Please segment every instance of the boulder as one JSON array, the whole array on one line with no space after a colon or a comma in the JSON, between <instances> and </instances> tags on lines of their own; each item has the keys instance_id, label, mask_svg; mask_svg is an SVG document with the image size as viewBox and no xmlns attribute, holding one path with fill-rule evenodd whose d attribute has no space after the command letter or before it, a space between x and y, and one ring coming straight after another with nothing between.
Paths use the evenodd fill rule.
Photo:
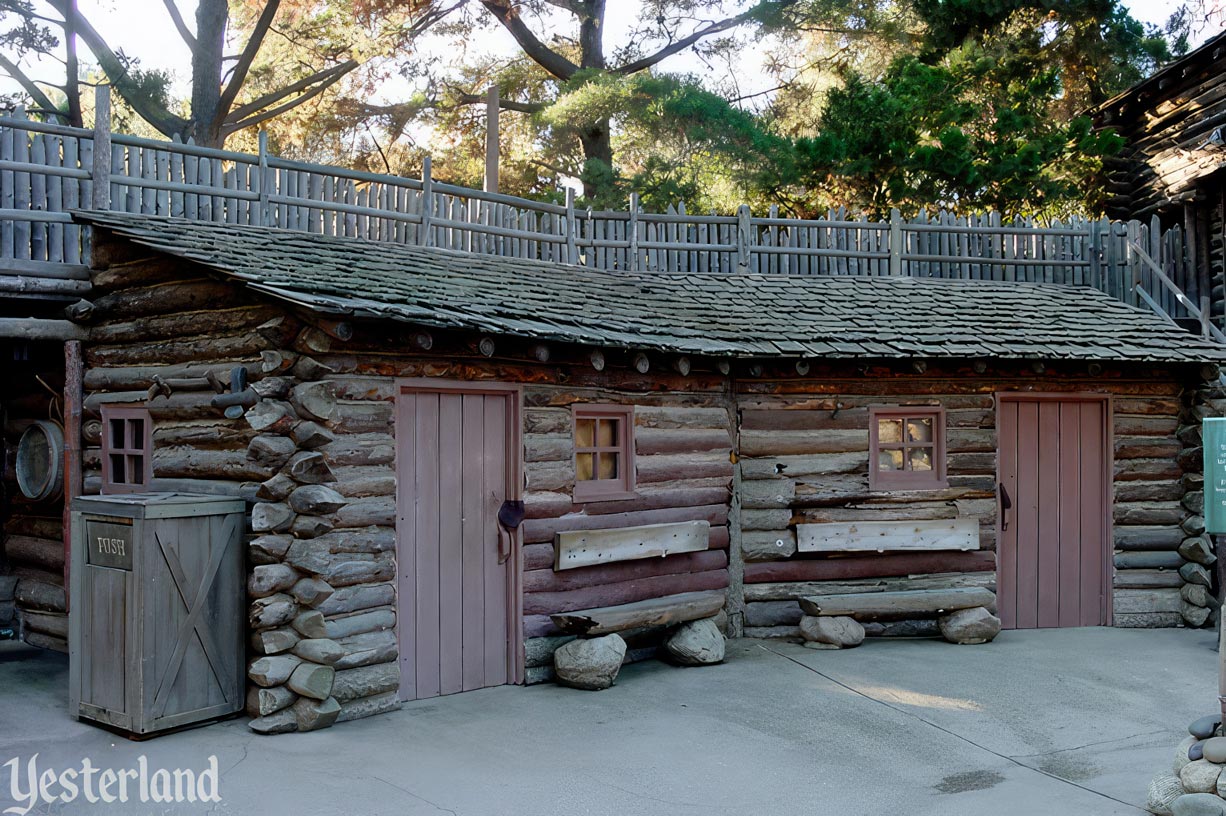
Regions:
<instances>
[{"instance_id":1,"label":"boulder","mask_svg":"<svg viewBox=\"0 0 1226 816\"><path fill-rule=\"evenodd\" d=\"M939 618L939 625L942 636L948 641L959 644L980 644L992 641L1001 632L1001 621L983 606L955 611Z\"/></svg>"},{"instance_id":2,"label":"boulder","mask_svg":"<svg viewBox=\"0 0 1226 816\"><path fill-rule=\"evenodd\" d=\"M1205 566L1213 564L1216 560L1211 543L1205 535L1197 535L1185 538L1178 548L1178 552L1181 556L1189 561Z\"/></svg>"},{"instance_id":3,"label":"boulder","mask_svg":"<svg viewBox=\"0 0 1226 816\"><path fill-rule=\"evenodd\" d=\"M1185 582L1202 586L1208 588L1212 586L1212 579L1208 571L1198 563L1185 563L1179 569L1179 573Z\"/></svg>"},{"instance_id":4,"label":"boulder","mask_svg":"<svg viewBox=\"0 0 1226 816\"><path fill-rule=\"evenodd\" d=\"M322 701L304 697L297 700L292 707L299 731L311 731L329 727L335 723L340 713L341 709L339 702L335 698L329 697Z\"/></svg>"},{"instance_id":5,"label":"boulder","mask_svg":"<svg viewBox=\"0 0 1226 816\"><path fill-rule=\"evenodd\" d=\"M618 634L610 634L601 637L575 640L561 646L554 653L554 668L558 682L576 688L590 690L601 690L612 686L620 670L627 648L625 641Z\"/></svg>"},{"instance_id":6,"label":"boulder","mask_svg":"<svg viewBox=\"0 0 1226 816\"><path fill-rule=\"evenodd\" d=\"M1188 603L1201 607L1210 607L1214 602L1214 598L1212 594L1206 586L1195 583L1186 583L1181 587L1180 592L1181 598Z\"/></svg>"},{"instance_id":7,"label":"boulder","mask_svg":"<svg viewBox=\"0 0 1226 816\"><path fill-rule=\"evenodd\" d=\"M1212 611L1208 608L1201 606L1197 606L1186 601L1181 602L1180 614L1186 624L1192 628L1198 628L1204 625L1208 620Z\"/></svg>"},{"instance_id":8,"label":"boulder","mask_svg":"<svg viewBox=\"0 0 1226 816\"><path fill-rule=\"evenodd\" d=\"M1212 793L1216 795L1217 782L1223 767L1203 759L1199 759L1190 762L1181 769L1179 775L1182 786L1187 793Z\"/></svg>"},{"instance_id":9,"label":"boulder","mask_svg":"<svg viewBox=\"0 0 1226 816\"><path fill-rule=\"evenodd\" d=\"M286 683L289 688L303 696L318 700L326 700L331 695L335 674L335 670L331 667L307 662L303 662L294 669Z\"/></svg>"},{"instance_id":10,"label":"boulder","mask_svg":"<svg viewBox=\"0 0 1226 816\"><path fill-rule=\"evenodd\" d=\"M857 646L863 641L865 634L864 627L852 618L845 616L819 616L805 615L800 622L800 631L807 644L821 644L835 648L847 648Z\"/></svg>"},{"instance_id":11,"label":"boulder","mask_svg":"<svg viewBox=\"0 0 1226 816\"><path fill-rule=\"evenodd\" d=\"M576 639L573 635L528 638L525 642L525 667L530 668L548 666L552 668L553 655L557 648Z\"/></svg>"},{"instance_id":12,"label":"boulder","mask_svg":"<svg viewBox=\"0 0 1226 816\"><path fill-rule=\"evenodd\" d=\"M689 622L682 625L666 640L665 647L674 662L686 666L709 665L722 662L725 655L725 638L712 619L708 618Z\"/></svg>"},{"instance_id":13,"label":"boulder","mask_svg":"<svg viewBox=\"0 0 1226 816\"><path fill-rule=\"evenodd\" d=\"M326 638L307 638L299 641L293 648L293 654L305 660L325 665L333 665L346 654L345 650L334 640Z\"/></svg>"},{"instance_id":14,"label":"boulder","mask_svg":"<svg viewBox=\"0 0 1226 816\"><path fill-rule=\"evenodd\" d=\"M1226 801L1213 794L1197 792L1199 793L1187 793L1176 798L1171 805L1170 813L1174 816L1226 816Z\"/></svg>"},{"instance_id":15,"label":"boulder","mask_svg":"<svg viewBox=\"0 0 1226 816\"><path fill-rule=\"evenodd\" d=\"M1192 736L1187 736L1176 748L1172 770L1177 775L1180 771L1190 760L1189 751L1198 741L1196 737Z\"/></svg>"},{"instance_id":16,"label":"boulder","mask_svg":"<svg viewBox=\"0 0 1226 816\"><path fill-rule=\"evenodd\" d=\"M1188 750L1188 761L1195 761L1204 758L1204 746L1206 741L1200 740L1191 745Z\"/></svg>"},{"instance_id":17,"label":"boulder","mask_svg":"<svg viewBox=\"0 0 1226 816\"><path fill-rule=\"evenodd\" d=\"M1202 754L1205 759L1212 762L1220 764L1226 764L1226 737L1212 737L1202 743Z\"/></svg>"},{"instance_id":18,"label":"boulder","mask_svg":"<svg viewBox=\"0 0 1226 816\"><path fill-rule=\"evenodd\" d=\"M1215 731L1221 723L1220 715L1213 714L1200 718L1190 724L1188 730L1191 735L1197 739L1206 739L1214 735Z\"/></svg>"},{"instance_id":19,"label":"boulder","mask_svg":"<svg viewBox=\"0 0 1226 816\"><path fill-rule=\"evenodd\" d=\"M1168 772L1163 772L1156 775L1149 785L1146 806L1147 810L1158 816L1171 816L1171 805L1175 799L1184 794L1180 781L1175 775Z\"/></svg>"}]
</instances>

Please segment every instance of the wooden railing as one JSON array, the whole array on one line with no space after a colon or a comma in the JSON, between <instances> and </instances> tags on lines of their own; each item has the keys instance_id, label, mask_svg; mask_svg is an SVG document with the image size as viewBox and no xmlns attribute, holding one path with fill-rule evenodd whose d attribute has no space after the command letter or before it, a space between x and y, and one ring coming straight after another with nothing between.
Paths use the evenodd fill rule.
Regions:
<instances>
[{"instance_id":1,"label":"wooden railing","mask_svg":"<svg viewBox=\"0 0 1226 816\"><path fill-rule=\"evenodd\" d=\"M832 211L820 219L782 218L774 208L763 218L742 205L734 215L691 215L682 204L663 213L644 213L633 195L625 212L581 210L568 190L564 203L542 202L461 187L434 179L428 157L420 180L283 159L270 154L262 134L256 155L110 133L105 115L94 129L64 127L18 117L0 118L0 291L75 292L85 278L83 233L66 211L85 206L235 224L256 225L618 270L687 273L755 273L813 275L898 275L952 279L1033 282L1092 286L1132 305L1146 305L1174 319L1194 318L1205 286L1185 257L1178 228L1163 232L1158 225L1075 218L1043 225L993 214L965 217L941 213L905 219L896 211L884 222ZM96 101L99 111L110 110L105 88Z\"/></svg>"}]
</instances>

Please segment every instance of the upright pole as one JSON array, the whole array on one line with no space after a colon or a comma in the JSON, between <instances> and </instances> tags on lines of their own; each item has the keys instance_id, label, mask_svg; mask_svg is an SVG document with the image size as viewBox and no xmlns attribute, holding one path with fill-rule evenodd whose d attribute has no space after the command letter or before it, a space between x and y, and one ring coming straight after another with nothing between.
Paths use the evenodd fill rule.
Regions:
<instances>
[{"instance_id":1,"label":"upright pole","mask_svg":"<svg viewBox=\"0 0 1226 816\"><path fill-rule=\"evenodd\" d=\"M258 168L257 177L259 201L258 224L262 226L268 226L271 222L270 183L268 159L267 131L260 130L258 140Z\"/></svg>"},{"instance_id":2,"label":"upright pole","mask_svg":"<svg viewBox=\"0 0 1226 816\"><path fill-rule=\"evenodd\" d=\"M638 192L631 192L629 203L628 239L629 245L628 249L629 255L628 263L630 271L638 271L640 267L639 238L638 232L639 200Z\"/></svg>"},{"instance_id":3,"label":"upright pole","mask_svg":"<svg viewBox=\"0 0 1226 816\"><path fill-rule=\"evenodd\" d=\"M899 208L892 208L890 215L889 244L889 275L899 277L902 273L902 260L903 242L901 214Z\"/></svg>"},{"instance_id":4,"label":"upright pole","mask_svg":"<svg viewBox=\"0 0 1226 816\"><path fill-rule=\"evenodd\" d=\"M418 244L422 246L431 246L433 242L431 223L433 212L433 186L431 157L428 155L423 158L421 204L421 221L419 227Z\"/></svg>"},{"instance_id":5,"label":"upright pole","mask_svg":"<svg viewBox=\"0 0 1226 816\"><path fill-rule=\"evenodd\" d=\"M484 192L497 193L499 189L499 153L500 149L499 100L499 92L497 86L490 86L487 91L486 106L487 127L486 132Z\"/></svg>"},{"instance_id":6,"label":"upright pole","mask_svg":"<svg viewBox=\"0 0 1226 816\"><path fill-rule=\"evenodd\" d=\"M750 236L752 227L750 206L743 204L738 207L737 214L736 244L737 260L737 272L750 272Z\"/></svg>"},{"instance_id":7,"label":"upright pole","mask_svg":"<svg viewBox=\"0 0 1226 816\"><path fill-rule=\"evenodd\" d=\"M92 191L90 205L93 209L104 210L110 209L110 198L111 128L111 105L110 86L100 85L95 87L95 116L93 134L92 166L90 170L92 182Z\"/></svg>"},{"instance_id":8,"label":"upright pole","mask_svg":"<svg viewBox=\"0 0 1226 816\"><path fill-rule=\"evenodd\" d=\"M81 432L83 392L83 368L81 344L80 340L69 340L64 343L65 377L63 412L64 426L63 474L64 484L63 491L62 532L65 557L63 571L64 584L66 595L70 587L71 537L71 508L73 500L82 493Z\"/></svg>"}]
</instances>

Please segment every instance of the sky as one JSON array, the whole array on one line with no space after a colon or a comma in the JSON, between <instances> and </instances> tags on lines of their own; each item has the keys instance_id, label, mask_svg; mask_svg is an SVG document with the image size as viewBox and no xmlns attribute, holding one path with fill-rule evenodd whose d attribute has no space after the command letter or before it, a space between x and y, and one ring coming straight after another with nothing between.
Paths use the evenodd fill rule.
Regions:
<instances>
[{"instance_id":1,"label":"sky","mask_svg":"<svg viewBox=\"0 0 1226 816\"><path fill-rule=\"evenodd\" d=\"M80 9L114 49L123 49L128 55L140 58L143 68L169 70L175 79L174 92L186 96L190 58L187 48L177 33L161 0L79 0ZM605 40L608 45L626 37L640 4L638 0L621 0L608 5ZM737 66L736 76L741 93L753 93L767 88L769 80L761 72L761 53L751 49L747 52L744 64ZM1123 0L1133 15L1144 22L1161 25L1178 4L1169 0ZM517 48L509 35L496 27L470 42L470 48L510 54ZM703 73L710 70L688 51L660 63L662 68L669 71ZM54 80L61 69L56 63L32 67L29 73L36 79L43 77ZM176 0L190 24L194 16L193 0ZM15 83L0 76L0 92L15 89ZM1216 32L1202 31L1199 38L1206 38ZM82 47L82 58L87 59L88 52Z\"/></svg>"}]
</instances>

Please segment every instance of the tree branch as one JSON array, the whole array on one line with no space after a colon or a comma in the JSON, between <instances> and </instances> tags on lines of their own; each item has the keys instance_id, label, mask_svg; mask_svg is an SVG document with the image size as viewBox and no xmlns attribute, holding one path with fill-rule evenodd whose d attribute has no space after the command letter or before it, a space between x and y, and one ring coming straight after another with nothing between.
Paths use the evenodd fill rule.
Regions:
<instances>
[{"instance_id":1,"label":"tree branch","mask_svg":"<svg viewBox=\"0 0 1226 816\"><path fill-rule=\"evenodd\" d=\"M673 55L682 51L707 37L739 26L752 19L765 5L770 5L769 0L765 0L741 14L719 21L713 22L689 35L662 48L654 53L613 69L615 73L629 75L646 69ZM783 5L790 5L796 0L784 0Z\"/></svg>"},{"instance_id":2,"label":"tree branch","mask_svg":"<svg viewBox=\"0 0 1226 816\"><path fill-rule=\"evenodd\" d=\"M197 45L196 39L188 27L178 8L174 0L162 0L178 32L190 49L195 49Z\"/></svg>"},{"instance_id":3,"label":"tree branch","mask_svg":"<svg viewBox=\"0 0 1226 816\"><path fill-rule=\"evenodd\" d=\"M548 72L559 79L567 80L578 70L578 66L566 58L552 50L536 37L521 19L518 10L512 6L513 0L481 0L482 5L507 29L527 55Z\"/></svg>"},{"instance_id":4,"label":"tree branch","mask_svg":"<svg viewBox=\"0 0 1226 816\"><path fill-rule=\"evenodd\" d=\"M275 17L281 0L267 0L249 39L237 63L232 70L230 79L223 90L220 97L217 112L224 121L230 118L228 113L246 79L249 70Z\"/></svg>"},{"instance_id":5,"label":"tree branch","mask_svg":"<svg viewBox=\"0 0 1226 816\"><path fill-rule=\"evenodd\" d=\"M33 80L22 71L19 66L0 53L0 69L20 84L24 91L28 94L39 109L55 116L63 122L65 114L52 102Z\"/></svg>"},{"instance_id":6,"label":"tree branch","mask_svg":"<svg viewBox=\"0 0 1226 816\"><path fill-rule=\"evenodd\" d=\"M189 122L151 101L133 81L124 63L83 15L76 16L78 35L86 44L113 86L131 107L157 130L168 137L186 134ZM48 0L49 4L58 12L66 17L69 12L67 0Z\"/></svg>"},{"instance_id":7,"label":"tree branch","mask_svg":"<svg viewBox=\"0 0 1226 816\"><path fill-rule=\"evenodd\" d=\"M499 108L524 113L539 113L548 107L548 103L519 102L512 100L507 100L499 97ZM468 93L459 93L456 101L461 105L484 104L487 100L486 96Z\"/></svg>"},{"instance_id":8,"label":"tree branch","mask_svg":"<svg viewBox=\"0 0 1226 816\"><path fill-rule=\"evenodd\" d=\"M333 69L332 74L307 92L276 107L271 108L263 112L235 122L223 126L223 132L227 135L263 122L302 104L318 95L341 79L344 75L357 66L358 62L351 60ZM282 92L277 92L278 98L283 98L286 94Z\"/></svg>"},{"instance_id":9,"label":"tree branch","mask_svg":"<svg viewBox=\"0 0 1226 816\"><path fill-rule=\"evenodd\" d=\"M324 69L297 81L279 90L266 94L227 113L224 123L227 127L291 95L304 90L320 82L324 83L320 90L333 84L346 74L356 68L359 64L354 60L349 60L343 63Z\"/></svg>"}]
</instances>

